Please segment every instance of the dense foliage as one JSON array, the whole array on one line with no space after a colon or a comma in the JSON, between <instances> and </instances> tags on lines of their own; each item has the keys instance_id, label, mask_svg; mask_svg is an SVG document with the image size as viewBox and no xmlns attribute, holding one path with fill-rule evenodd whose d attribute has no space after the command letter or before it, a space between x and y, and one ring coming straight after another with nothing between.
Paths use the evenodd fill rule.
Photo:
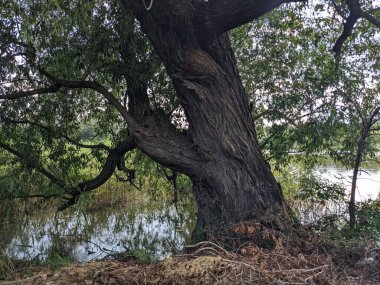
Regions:
<instances>
[{"instance_id":1,"label":"dense foliage","mask_svg":"<svg viewBox=\"0 0 380 285\"><path fill-rule=\"evenodd\" d=\"M130 137L128 127L116 106L111 104L106 90L138 119L149 112L169 118L179 131L187 131L187 120L171 82L153 48L143 33L137 20L115 0L103 1L5 1L1 3L0 26L0 66L0 149L0 196L4 198L41 196L45 197L63 197L69 201L73 192L77 195L102 185L107 179L101 179L111 153ZM252 110L260 143L268 160L279 169L290 161L289 152L301 152L306 155L306 163L312 165L321 154L327 154L349 168L354 168L358 153L358 142L363 141L359 163L368 158L374 159L379 146L380 64L378 23L375 18L379 15L378 0L361 3L364 14L341 46L337 46L342 37L342 22L348 23L354 10L348 1L312 1L303 5L286 5L232 32L231 36L241 75ZM136 169L141 183L144 176L175 177L151 162L142 152L135 150L121 158L122 162L112 172L118 180L132 182ZM137 109L138 90L148 89L148 102L142 102L150 108ZM92 179L100 181L93 188ZM189 182L182 179L187 188ZM95 85L84 83L92 81Z\"/></svg>"}]
</instances>

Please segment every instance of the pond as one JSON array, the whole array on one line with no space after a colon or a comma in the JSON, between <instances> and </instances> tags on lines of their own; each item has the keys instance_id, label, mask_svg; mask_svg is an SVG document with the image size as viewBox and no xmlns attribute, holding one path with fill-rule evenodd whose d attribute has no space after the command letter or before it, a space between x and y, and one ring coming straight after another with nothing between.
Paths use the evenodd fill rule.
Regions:
<instances>
[{"instance_id":1,"label":"pond","mask_svg":"<svg viewBox=\"0 0 380 285\"><path fill-rule=\"evenodd\" d=\"M160 260L180 250L188 239L195 224L195 214L194 206L189 206L192 202L180 203L177 209L172 203L152 201L148 203L144 202L134 203L121 207L97 209L89 211L70 209L58 214L53 210L39 211L31 215L21 215L17 213L4 219L0 219L0 250L9 256L20 259L30 260L34 258L45 260L56 252L61 256L69 256L73 261L84 262L109 257L114 257L116 253L140 250L144 251L155 260ZM377 197L380 192L380 170L373 169L367 172L361 172L358 182L358 200ZM324 167L318 167L315 171L321 174L324 178L345 184L347 189L350 190L350 180L351 172L331 164ZM316 217L304 217L304 221L311 220Z\"/></svg>"},{"instance_id":2,"label":"pond","mask_svg":"<svg viewBox=\"0 0 380 285\"><path fill-rule=\"evenodd\" d=\"M0 247L6 255L18 259L29 260L37 258L43 261L54 254L58 254L79 262L84 262L108 257L112 258L118 253L127 251L132 252L139 250L150 256L154 260L160 260L180 250L185 242L189 238L195 222L195 216L191 207L179 204L177 208L172 204L165 203L160 205L156 202L149 202L148 205L143 205L101 209L91 211L75 210L71 209L57 214L54 210L39 212L33 215L11 217L0 224Z\"/></svg>"}]
</instances>

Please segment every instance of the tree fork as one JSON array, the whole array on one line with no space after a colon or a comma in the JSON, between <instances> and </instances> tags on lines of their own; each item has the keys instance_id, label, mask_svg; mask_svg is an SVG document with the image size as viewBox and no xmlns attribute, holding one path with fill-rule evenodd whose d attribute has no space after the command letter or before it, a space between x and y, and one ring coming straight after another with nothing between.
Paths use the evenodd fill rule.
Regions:
<instances>
[{"instance_id":1,"label":"tree fork","mask_svg":"<svg viewBox=\"0 0 380 285\"><path fill-rule=\"evenodd\" d=\"M187 2L159 1L148 12L134 2L132 8L144 31L151 41L164 64L175 86L179 100L185 112L189 125L186 141L192 141L191 149L195 151L200 158L193 165L191 160L177 160L172 166L166 157L166 165L191 177L198 206L198 221L193 235L197 240L205 237L204 233L242 221L251 220L261 220L263 216L270 217L266 222L278 228L283 222L291 224L291 219L283 197L282 192L261 152L256 135L253 121L241 81L237 69L233 52L230 46L228 36L225 32L233 26L243 24L238 20L229 22L227 26L219 27L217 32L209 34L216 37L206 43L200 40L205 31L201 29L200 21L208 19L208 30L212 30L212 26L217 24L219 17L215 18L215 22L206 15L195 21L200 10ZM271 6L265 1L236 1L255 3L256 7L251 7L251 20L274 8L285 1L271 1ZM140 148L158 162L162 164L163 156L158 155L159 142L155 148L147 148L147 143L134 139ZM227 8L229 2L222 1ZM285 209L277 216L279 209Z\"/></svg>"}]
</instances>

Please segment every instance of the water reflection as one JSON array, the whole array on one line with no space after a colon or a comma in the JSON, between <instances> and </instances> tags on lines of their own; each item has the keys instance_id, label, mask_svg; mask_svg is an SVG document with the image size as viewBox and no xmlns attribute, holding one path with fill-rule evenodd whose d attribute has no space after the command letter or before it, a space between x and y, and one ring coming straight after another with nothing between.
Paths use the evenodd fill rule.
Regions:
<instances>
[{"instance_id":1,"label":"water reflection","mask_svg":"<svg viewBox=\"0 0 380 285\"><path fill-rule=\"evenodd\" d=\"M144 206L139 205L130 207L107 208L99 210L87 211L71 210L55 215L53 210L41 212L33 215L20 215L21 209L14 209L13 213L8 214L6 219L0 217L0 250L11 257L29 260L35 258L45 260L54 253L64 256L69 256L76 261L83 262L103 258L115 253L124 252L128 250L144 249L155 259L163 259L182 247L188 239L195 224L195 218L194 207L188 202L178 206L178 210L171 204L163 203L159 205L155 203ZM299 216L304 223L310 223L318 221L321 217L339 215L347 210L347 201L343 200L339 203L316 203L309 201L300 205L293 205L298 211ZM377 197L380 192L380 170L372 170L368 172L361 172L358 182L358 201ZM315 169L325 178L334 182L343 182L349 192L351 172L332 165ZM0 209L0 214L5 212Z\"/></svg>"},{"instance_id":2,"label":"water reflection","mask_svg":"<svg viewBox=\"0 0 380 285\"><path fill-rule=\"evenodd\" d=\"M106 257L112 254L129 250L144 249L155 259L163 259L182 247L185 242L189 237L194 224L194 215L188 207L179 207L177 211L174 205L164 205L155 209L144 208L140 209L108 209L86 213L82 211L76 211L66 212L55 215L51 212L44 213L44 215L30 216L22 221L8 242L0 242L0 248L4 249L6 254L12 257L22 259L29 259L38 258L43 261L53 252L63 256L69 256L76 261L83 262ZM8 223L8 227L3 225L3 231L7 231L9 226L15 227L15 223Z\"/></svg>"}]
</instances>

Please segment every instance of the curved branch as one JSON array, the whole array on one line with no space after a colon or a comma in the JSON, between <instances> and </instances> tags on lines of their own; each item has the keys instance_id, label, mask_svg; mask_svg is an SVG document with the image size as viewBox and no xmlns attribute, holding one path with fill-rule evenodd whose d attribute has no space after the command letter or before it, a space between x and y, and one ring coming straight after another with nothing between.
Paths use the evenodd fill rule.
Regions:
<instances>
[{"instance_id":1,"label":"curved branch","mask_svg":"<svg viewBox=\"0 0 380 285\"><path fill-rule=\"evenodd\" d=\"M41 74L45 76L52 81L57 85L68 88L73 89L91 89L99 93L108 100L110 104L114 106L125 120L130 127L134 127L136 123L135 120L118 100L114 97L112 93L107 90L104 86L95 81L71 80L67 80L58 78L49 73L45 69L40 68L39 70Z\"/></svg>"},{"instance_id":2,"label":"curved branch","mask_svg":"<svg viewBox=\"0 0 380 285\"><path fill-rule=\"evenodd\" d=\"M10 146L0 141L0 147L16 156L30 167L34 169L46 177L55 184L64 190L64 194L71 196L58 210L60 211L74 205L80 195L86 192L88 192L97 188L104 184L113 174L120 160L125 153L135 148L135 144L130 139L123 141L110 151L100 173L94 178L80 183L75 187L69 187L66 183L44 168L41 163L28 159L28 156L16 150ZM47 195L37 194L32 197L47 197ZM50 197L62 197L62 195L51 194Z\"/></svg>"},{"instance_id":3,"label":"curved branch","mask_svg":"<svg viewBox=\"0 0 380 285\"><path fill-rule=\"evenodd\" d=\"M352 32L356 23L360 17L361 16L355 13L351 13L347 19L344 25L344 28L342 33L335 43L333 49L331 50L337 54L339 54L340 53L344 43L348 38L348 37L352 35Z\"/></svg>"},{"instance_id":4,"label":"curved branch","mask_svg":"<svg viewBox=\"0 0 380 285\"><path fill-rule=\"evenodd\" d=\"M121 142L114 148L110 151L108 156L104 164L100 173L94 178L90 180L80 183L75 187L66 192L72 197L57 210L61 211L75 204L79 196L84 193L95 189L99 187L105 183L111 177L119 163L124 154L129 151L134 149L137 146L129 139L128 139Z\"/></svg>"},{"instance_id":5,"label":"curved branch","mask_svg":"<svg viewBox=\"0 0 380 285\"><path fill-rule=\"evenodd\" d=\"M16 92L4 95L0 95L0 100L12 100L32 96L42 94L55 93L62 87L73 89L91 89L101 94L105 98L107 99L109 103L115 107L131 129L136 125L135 119L113 95L112 93L107 90L104 86L95 81L71 80L67 80L58 78L49 73L45 69L39 68L40 73L46 77L54 83L51 86L43 88L39 88L31 90L23 91Z\"/></svg>"},{"instance_id":6,"label":"curved branch","mask_svg":"<svg viewBox=\"0 0 380 285\"><path fill-rule=\"evenodd\" d=\"M353 30L356 23L360 18L364 18L374 25L380 28L380 20L371 15L369 12L364 12L362 9L358 0L345 0L350 13L348 17L345 22L343 32L337 40L332 50L337 54L339 54L345 41L352 35ZM335 8L340 15L342 13L338 10L338 6L334 4ZM373 9L369 11L374 11ZM332 2L335 3L335 1Z\"/></svg>"}]
</instances>

